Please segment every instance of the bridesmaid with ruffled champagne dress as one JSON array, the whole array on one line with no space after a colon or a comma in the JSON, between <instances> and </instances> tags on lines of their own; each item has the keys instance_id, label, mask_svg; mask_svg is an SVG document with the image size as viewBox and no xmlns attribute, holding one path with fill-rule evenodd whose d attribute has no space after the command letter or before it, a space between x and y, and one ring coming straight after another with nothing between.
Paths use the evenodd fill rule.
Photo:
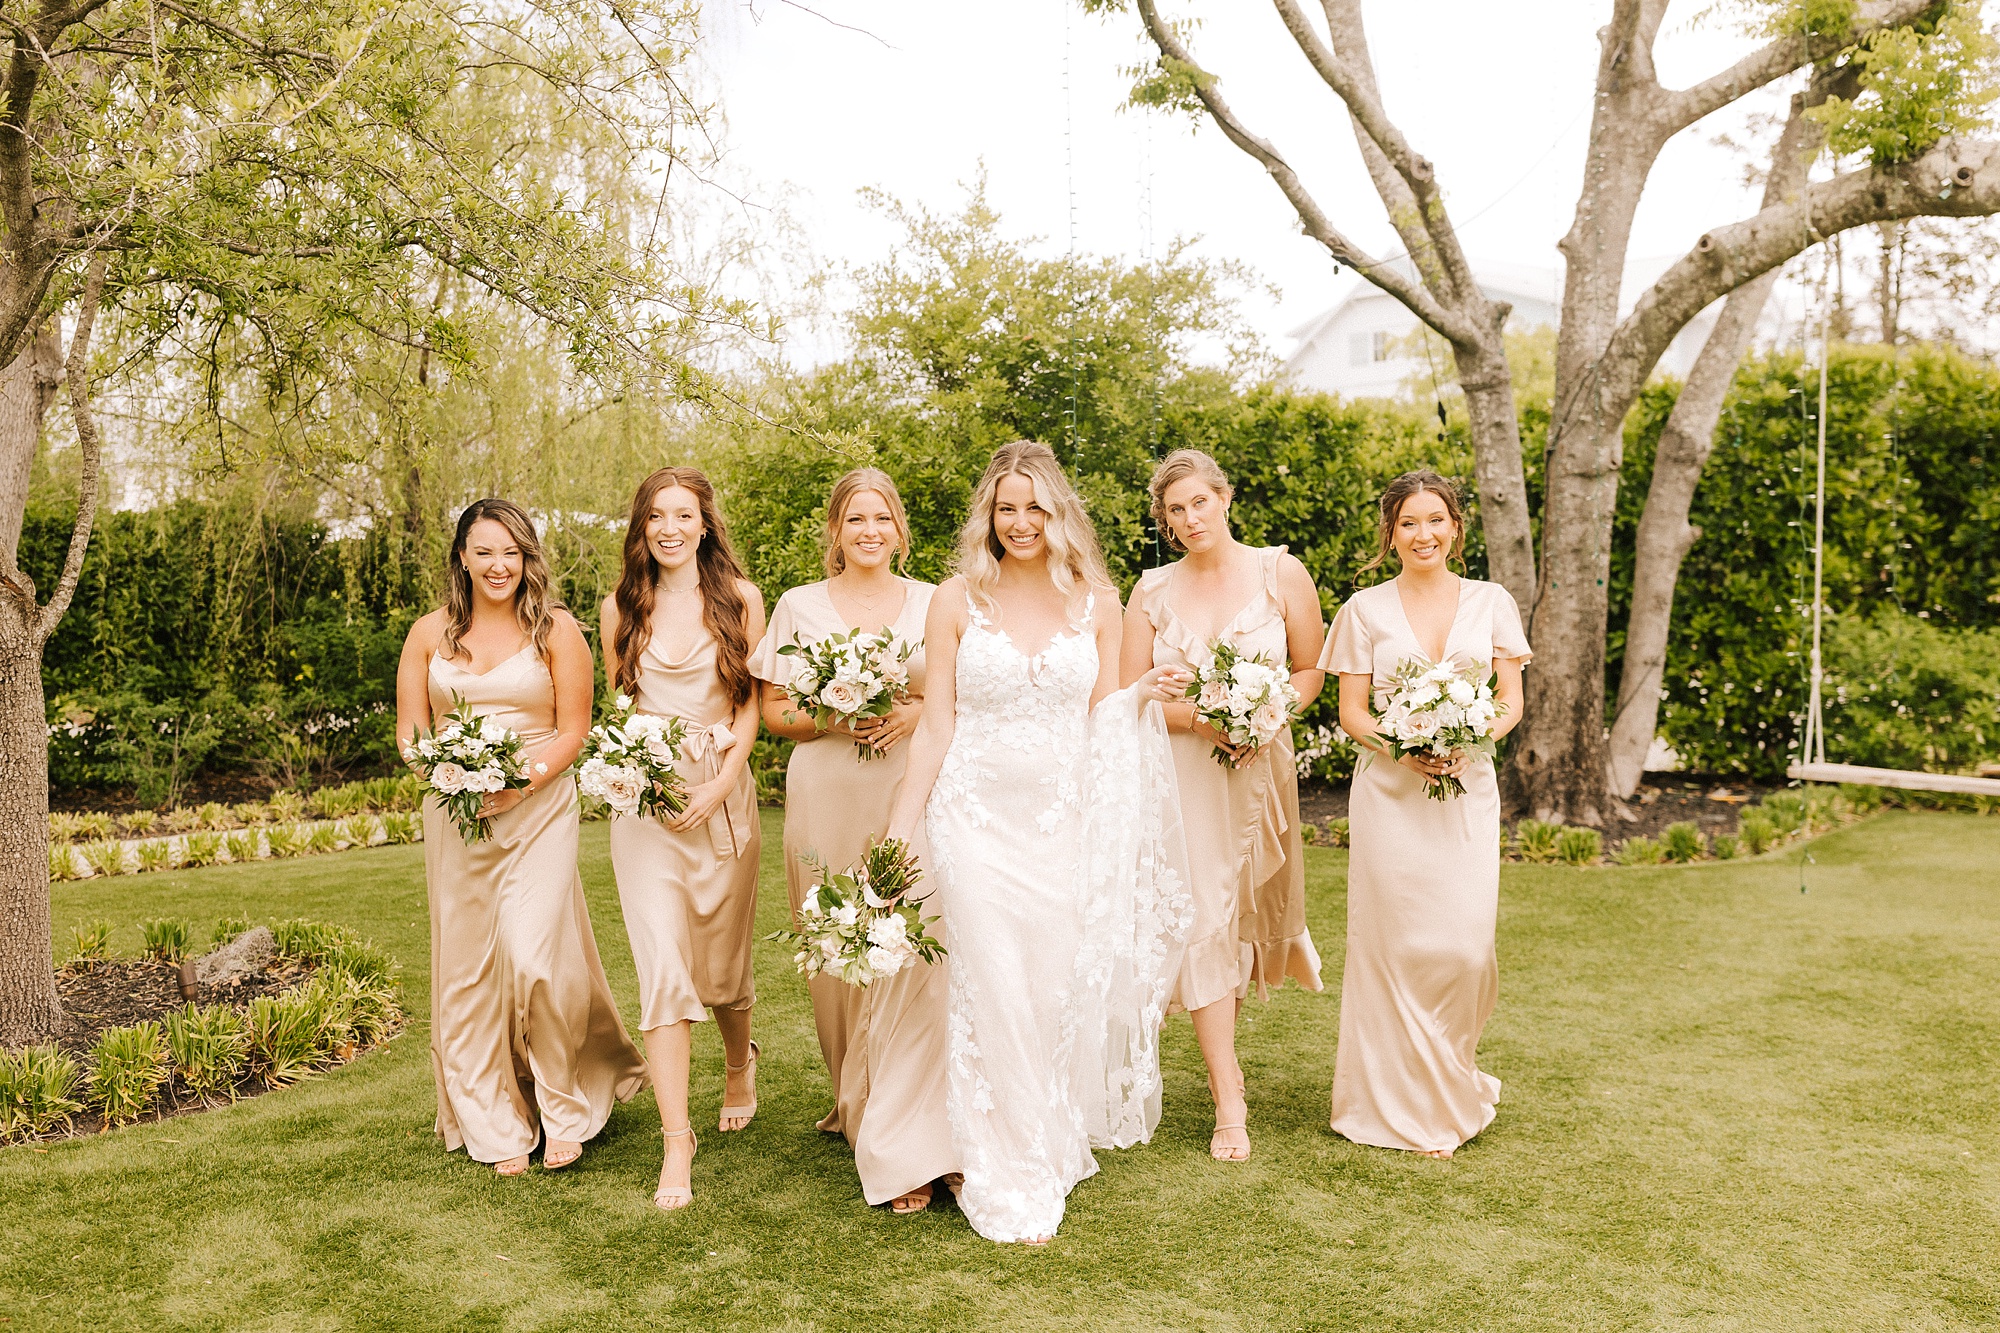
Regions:
<instances>
[{"instance_id":1,"label":"bridesmaid with ruffled champagne dress","mask_svg":"<svg viewBox=\"0 0 2000 1333\"><path fill-rule=\"evenodd\" d=\"M446 1145L511 1177L523 1173L539 1140L546 1170L569 1166L605 1124L614 1102L630 1098L644 1082L644 1064L624 1029L600 962L577 869L580 813L570 769L591 721L592 670L587 645L574 619L557 602L532 520L508 500L485 499L463 510L449 557L446 604L415 622L403 648L397 680L397 736L402 749L460 701L522 735L530 770L529 787L487 795L478 813L491 819L490 836L469 845L435 799L425 800L425 857L432 943L431 1049L438 1104L436 1127Z\"/></svg>"},{"instance_id":2,"label":"bridesmaid with ruffled champagne dress","mask_svg":"<svg viewBox=\"0 0 2000 1333\"><path fill-rule=\"evenodd\" d=\"M618 586L601 608L605 673L618 693L632 697L641 713L684 718L688 730L676 768L688 786L687 808L670 823L651 816L615 816L608 836L618 890L640 980L642 1035L663 1129L664 1158L655 1205L671 1211L692 1203L691 1169L697 1143L688 1112L692 1025L713 1013L724 1046L725 1086L718 1127L724 1133L745 1128L756 1110L752 950L760 835L754 776L748 762L757 732L756 684L747 664L764 631L763 606L729 542L712 486L703 473L691 467L666 467L644 479L634 497Z\"/></svg>"},{"instance_id":3,"label":"bridesmaid with ruffled champagne dress","mask_svg":"<svg viewBox=\"0 0 2000 1333\"><path fill-rule=\"evenodd\" d=\"M1272 744L1240 749L1196 715L1192 702L1164 706L1190 865L1195 916L1179 972L1173 1004L1189 1011L1208 1070L1216 1114L1210 1154L1218 1161L1242 1161L1250 1156L1245 1082L1233 1045L1242 999L1290 976L1310 991L1320 991L1319 960L1304 919L1303 851L1297 777L1289 726ZM1228 523L1233 490L1216 462L1205 453L1181 448L1164 458L1149 483L1153 519L1172 547L1185 553L1177 562L1145 572L1132 594L1124 624L1121 676L1128 684L1158 665L1196 671L1209 667L1217 640L1289 670L1302 709L1318 695L1326 677L1317 664L1325 633L1317 589L1303 564L1281 547L1250 548L1235 540Z\"/></svg>"},{"instance_id":4,"label":"bridesmaid with ruffled champagne dress","mask_svg":"<svg viewBox=\"0 0 2000 1333\"><path fill-rule=\"evenodd\" d=\"M905 511L893 480L876 468L848 472L834 486L827 508L825 579L784 592L750 670L763 681L763 718L770 732L796 742L787 772L784 854L790 902L795 913L816 879L807 855L837 870L853 865L886 832L891 805L908 763L907 740L921 714L925 683L924 629L934 587L897 574L912 545ZM922 1211L931 1201L933 1182L957 1170L945 1111L947 1034L944 967L919 961L863 989L823 975L808 982L818 1036L836 1101L817 1128L847 1136L867 1201L901 1215ZM777 650L795 642L806 644L853 630L890 633L918 648L907 661L908 691L887 716L821 728L785 692L795 658ZM873 756L863 761L858 745L867 745Z\"/></svg>"},{"instance_id":5,"label":"bridesmaid with ruffled champagne dress","mask_svg":"<svg viewBox=\"0 0 2000 1333\"><path fill-rule=\"evenodd\" d=\"M1493 1121L1501 1084L1476 1066L1476 1046L1497 1000L1496 926L1500 851L1500 803L1493 761L1477 754L1391 756L1377 724L1398 666L1409 660L1488 666L1497 678L1494 737L1505 736L1523 717L1522 670L1532 655L1517 605L1503 586L1454 575L1448 564L1462 555L1465 519L1456 488L1437 474L1421 470L1395 478L1381 496L1377 554L1363 573L1395 555L1401 570L1392 580L1358 591L1339 611L1319 665L1339 675L1341 725L1362 751L1351 787L1347 942L1330 1127L1352 1141L1444 1159ZM1425 794L1427 778L1457 776L1465 792L1442 801Z\"/></svg>"}]
</instances>

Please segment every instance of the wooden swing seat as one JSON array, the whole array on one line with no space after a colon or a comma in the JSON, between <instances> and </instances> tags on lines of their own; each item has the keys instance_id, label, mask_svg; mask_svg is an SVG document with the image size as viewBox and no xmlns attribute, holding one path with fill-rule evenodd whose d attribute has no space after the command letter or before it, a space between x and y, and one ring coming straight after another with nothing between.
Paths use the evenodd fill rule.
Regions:
<instances>
[{"instance_id":1,"label":"wooden swing seat","mask_svg":"<svg viewBox=\"0 0 2000 1333\"><path fill-rule=\"evenodd\" d=\"M1848 784L1973 795L2000 796L2000 777L1989 777L1909 771L1820 762L1816 763L1792 763L1786 770L1788 777L1803 781Z\"/></svg>"}]
</instances>

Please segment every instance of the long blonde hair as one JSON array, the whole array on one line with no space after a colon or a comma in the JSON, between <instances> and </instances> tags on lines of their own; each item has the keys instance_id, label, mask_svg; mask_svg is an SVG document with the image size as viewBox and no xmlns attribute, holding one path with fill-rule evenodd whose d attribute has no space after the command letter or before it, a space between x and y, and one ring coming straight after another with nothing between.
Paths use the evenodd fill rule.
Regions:
<instances>
[{"instance_id":1,"label":"long blonde hair","mask_svg":"<svg viewBox=\"0 0 2000 1333\"><path fill-rule=\"evenodd\" d=\"M548 643L556 612L565 608L558 594L552 589L550 574L533 521L522 507L506 499L486 498L467 506L460 514L448 562L444 630L436 654L448 661L458 657L463 636L471 625L473 600L472 579L464 560L471 529L480 520L499 522L522 553L522 575L513 600L517 622L530 641L537 656L548 660Z\"/></svg>"},{"instance_id":2,"label":"long blonde hair","mask_svg":"<svg viewBox=\"0 0 2000 1333\"><path fill-rule=\"evenodd\" d=\"M856 495L871 490L881 495L890 513L898 538L897 550L892 558L892 569L902 574L913 544L906 512L895 484L886 472L874 467L861 467L847 472L835 483L829 499L823 539L825 571L830 579L844 571L846 560L839 539L848 507Z\"/></svg>"},{"instance_id":3,"label":"long blonde hair","mask_svg":"<svg viewBox=\"0 0 2000 1333\"><path fill-rule=\"evenodd\" d=\"M1043 531L1051 578L1063 595L1072 620L1081 616L1092 589L1110 583L1095 530L1081 501L1049 447L1024 439L1002 446L994 454L975 489L968 516L958 540L957 568L975 604L989 610L996 609L992 596L1005 550L993 528L999 481L1010 475L1025 476L1033 485L1037 502L1047 516Z\"/></svg>"}]
</instances>

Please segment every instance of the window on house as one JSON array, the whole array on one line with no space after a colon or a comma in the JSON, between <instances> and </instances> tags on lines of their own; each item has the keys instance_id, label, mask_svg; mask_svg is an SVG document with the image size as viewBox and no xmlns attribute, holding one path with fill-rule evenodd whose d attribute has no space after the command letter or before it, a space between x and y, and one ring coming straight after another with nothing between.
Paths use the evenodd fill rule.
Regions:
<instances>
[{"instance_id":1,"label":"window on house","mask_svg":"<svg viewBox=\"0 0 2000 1333\"><path fill-rule=\"evenodd\" d=\"M1389 334L1385 331L1376 331L1370 335L1371 343L1372 361L1377 362L1382 362L1389 359Z\"/></svg>"}]
</instances>

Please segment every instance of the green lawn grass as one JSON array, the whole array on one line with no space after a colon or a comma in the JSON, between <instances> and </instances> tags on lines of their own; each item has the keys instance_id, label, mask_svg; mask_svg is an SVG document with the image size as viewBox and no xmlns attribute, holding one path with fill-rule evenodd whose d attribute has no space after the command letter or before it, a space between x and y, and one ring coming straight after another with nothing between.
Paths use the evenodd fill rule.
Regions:
<instances>
[{"instance_id":1,"label":"green lawn grass","mask_svg":"<svg viewBox=\"0 0 2000 1333\"><path fill-rule=\"evenodd\" d=\"M132 953L144 916L326 917L369 933L404 961L413 1027L389 1048L295 1089L201 1115L0 1156L0 1329L1243 1329L1955 1329L2000 1324L2000 820L1895 812L1816 842L1803 896L1798 857L1633 871L1510 866L1503 872L1500 1001L1481 1059L1506 1085L1497 1123L1449 1164L1356 1146L1326 1130L1344 913L1344 853L1310 851L1310 917L1332 990L1248 1007L1242 1029L1256 1155L1240 1167L1207 1159L1210 1112L1188 1021L1169 1026L1167 1116L1153 1145L1114 1155L1073 1196L1059 1239L1045 1250L986 1244L949 1205L909 1220L863 1204L845 1144L811 1128L830 1101L801 985L774 946L759 944L761 1113L744 1134L702 1133L693 1210L669 1217L651 1208L660 1144L650 1093L621 1108L575 1169L505 1181L433 1140L420 847L57 886L57 934L94 915L120 922L116 946ZM602 951L628 1021L638 1010L601 824L586 828L584 873ZM720 1050L707 1026L697 1038L696 1117L712 1128L720 1094ZM780 923L776 818L767 827L760 930Z\"/></svg>"}]
</instances>

